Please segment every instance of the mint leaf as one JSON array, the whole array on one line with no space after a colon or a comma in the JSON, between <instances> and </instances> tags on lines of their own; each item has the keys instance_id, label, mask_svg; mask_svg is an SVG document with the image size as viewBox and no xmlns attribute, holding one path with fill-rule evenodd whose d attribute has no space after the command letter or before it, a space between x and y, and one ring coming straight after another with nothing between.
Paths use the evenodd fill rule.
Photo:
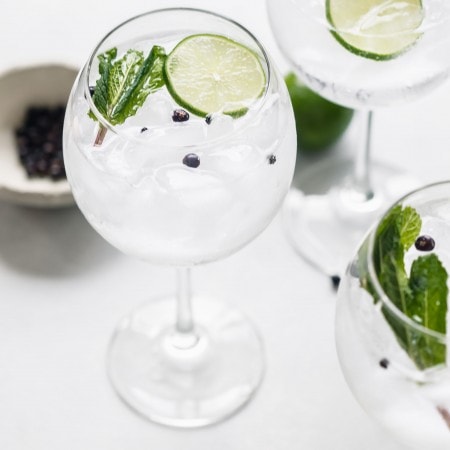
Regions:
<instances>
[{"instance_id":1,"label":"mint leaf","mask_svg":"<svg viewBox=\"0 0 450 450\"><path fill-rule=\"evenodd\" d=\"M398 219L398 224L400 228L400 239L405 251L409 249L413 245L419 234L421 229L422 223L420 216L414 208L407 206L403 210Z\"/></svg>"},{"instance_id":2,"label":"mint leaf","mask_svg":"<svg viewBox=\"0 0 450 450\"><path fill-rule=\"evenodd\" d=\"M107 115L108 95L108 88L110 76L111 61L115 59L117 55L117 49L113 48L98 57L100 62L99 63L99 69L100 77L99 82L97 82L96 88L94 92L94 102L97 108L102 115Z\"/></svg>"},{"instance_id":3,"label":"mint leaf","mask_svg":"<svg viewBox=\"0 0 450 450\"><path fill-rule=\"evenodd\" d=\"M408 301L409 292L407 276L404 263L404 251L407 249L403 242L409 241L402 234L402 230L416 228L411 225L405 228L403 224L410 222L404 214L403 208L399 205L392 209L380 224L376 232L374 251L374 265L379 281L385 292L394 304L402 310ZM407 214L408 217L412 216Z\"/></svg>"},{"instance_id":4,"label":"mint leaf","mask_svg":"<svg viewBox=\"0 0 450 450\"><path fill-rule=\"evenodd\" d=\"M411 303L408 305L407 316L429 329L446 335L446 322L448 289L447 284L448 273L438 258L434 253L426 256L420 257L416 260L412 264L409 284L413 295ZM440 343L435 339L423 336L417 336L418 339L415 359L416 365L421 368L431 367L445 362L446 356L446 349L445 344Z\"/></svg>"},{"instance_id":5,"label":"mint leaf","mask_svg":"<svg viewBox=\"0 0 450 450\"><path fill-rule=\"evenodd\" d=\"M120 59L114 62L114 63L110 69L110 75L107 88L107 115L106 117L111 124L116 125L122 123L127 117L121 117L118 106L129 96L135 79L141 67L144 60L142 51L128 50L126 54Z\"/></svg>"},{"instance_id":6,"label":"mint leaf","mask_svg":"<svg viewBox=\"0 0 450 450\"><path fill-rule=\"evenodd\" d=\"M393 208L386 217L382 220L377 229L374 245L374 253L373 251L375 269L378 275L382 272L382 263L386 258L386 256L392 257L392 255L396 255L396 258L402 267L403 265L403 251L404 247L401 243L400 230L400 222L399 217L401 216L402 210L400 205Z\"/></svg>"},{"instance_id":7,"label":"mint leaf","mask_svg":"<svg viewBox=\"0 0 450 450\"><path fill-rule=\"evenodd\" d=\"M115 59L117 55L117 50L118 49L114 48L98 56L99 62L99 71L100 77L97 81L95 91L94 89L93 101L98 110L102 115L106 117L107 113L108 95L108 88L110 71L111 65L111 61ZM89 115L92 119L97 120L95 116L90 110Z\"/></svg>"},{"instance_id":8,"label":"mint leaf","mask_svg":"<svg viewBox=\"0 0 450 450\"><path fill-rule=\"evenodd\" d=\"M419 235L422 225L422 220L416 210L408 206L403 208L399 205L392 209L379 225L376 231L373 253L373 264L381 287L393 304L408 317L428 329L446 334L446 322L448 289L447 284L448 274L436 255L432 254L418 258L412 264L410 276L406 272L404 260L406 251L411 247ZM434 339L414 330L403 322L383 304L381 310L395 335L400 345L408 354L419 369L425 369L445 362L446 354L445 344L441 344ZM367 255L367 244L361 248L358 256L359 260L361 286L373 296L375 303L381 301L371 281L366 267Z\"/></svg>"},{"instance_id":9,"label":"mint leaf","mask_svg":"<svg viewBox=\"0 0 450 450\"><path fill-rule=\"evenodd\" d=\"M373 250L373 264L381 285L389 296L398 299L397 292L401 292L403 288L401 281L403 277L399 272L404 272L406 277L403 260L404 253L402 244L401 244L399 220L402 210L401 206L399 205L392 209L383 219L377 227ZM376 302L380 299L373 285L367 269L368 247L368 242L366 241L359 251L358 262L360 276L361 286L371 294Z\"/></svg>"},{"instance_id":10,"label":"mint leaf","mask_svg":"<svg viewBox=\"0 0 450 450\"><path fill-rule=\"evenodd\" d=\"M446 333L446 318L448 289L447 284L447 273L441 262L435 254L428 254L430 255L420 257L413 262L411 270L410 281L410 286L413 293L414 300L410 306L408 315L412 317L416 317L415 321L419 321L422 325L429 329L442 333Z\"/></svg>"},{"instance_id":11,"label":"mint leaf","mask_svg":"<svg viewBox=\"0 0 450 450\"><path fill-rule=\"evenodd\" d=\"M132 84L117 103L113 116L114 120L118 120L121 124L127 118L135 114L139 107L142 106L148 95L164 86L163 69L166 56L165 50L162 47L154 46L146 60L143 62L135 76Z\"/></svg>"},{"instance_id":12,"label":"mint leaf","mask_svg":"<svg viewBox=\"0 0 450 450\"><path fill-rule=\"evenodd\" d=\"M97 81L93 97L93 101L97 109L107 121L113 125L121 124L129 117L136 114L137 109L141 107L149 94L156 91L164 85L163 68L166 56L164 49L158 46L154 46L146 59L141 51L130 49L117 61L117 49L114 48L98 56L100 77ZM101 126L94 145L101 145L107 129ZM95 116L90 112L90 117L96 120Z\"/></svg>"},{"instance_id":13,"label":"mint leaf","mask_svg":"<svg viewBox=\"0 0 450 450\"><path fill-rule=\"evenodd\" d=\"M394 304L398 308L403 312L407 311L408 306L411 298L411 292L409 287L408 278L404 266L403 259L400 261L398 253L393 252L384 256L381 266L381 270L378 276L381 285L384 291Z\"/></svg>"}]
</instances>

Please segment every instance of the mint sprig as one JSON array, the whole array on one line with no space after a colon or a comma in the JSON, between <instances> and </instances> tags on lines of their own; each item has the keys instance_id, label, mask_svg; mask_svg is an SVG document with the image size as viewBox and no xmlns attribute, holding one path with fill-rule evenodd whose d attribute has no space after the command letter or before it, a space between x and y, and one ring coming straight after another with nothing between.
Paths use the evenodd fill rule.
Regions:
<instances>
[{"instance_id":1,"label":"mint sprig","mask_svg":"<svg viewBox=\"0 0 450 450\"><path fill-rule=\"evenodd\" d=\"M113 125L121 124L129 117L135 115L138 109L142 106L148 95L159 89L164 85L163 70L166 54L164 48L154 45L148 56L144 58L143 52L131 49L126 52L121 58L117 59L117 49L114 48L98 56L99 62L99 72L100 76L97 81L93 96L93 101L97 109L107 121ZM106 128L100 124L100 129L95 141L96 146L101 145L106 134ZM95 115L90 112L90 117L96 120Z\"/></svg>"},{"instance_id":2,"label":"mint sprig","mask_svg":"<svg viewBox=\"0 0 450 450\"><path fill-rule=\"evenodd\" d=\"M436 254L431 254L417 258L412 264L409 276L406 270L404 260L405 254L413 244L419 235L422 225L421 219L417 211L408 206L403 208L399 205L393 208L377 228L374 243L373 260L375 271L381 286L394 305L408 317L425 328L444 334L446 333L446 322L448 289L447 284L448 274ZM413 329L399 320L390 309L383 305L381 310L394 333L399 343L415 364L421 370L445 363L446 357L446 348L444 344ZM361 249L359 255L361 284L373 297L377 304L380 300L364 266L367 253L367 245Z\"/></svg>"}]
</instances>

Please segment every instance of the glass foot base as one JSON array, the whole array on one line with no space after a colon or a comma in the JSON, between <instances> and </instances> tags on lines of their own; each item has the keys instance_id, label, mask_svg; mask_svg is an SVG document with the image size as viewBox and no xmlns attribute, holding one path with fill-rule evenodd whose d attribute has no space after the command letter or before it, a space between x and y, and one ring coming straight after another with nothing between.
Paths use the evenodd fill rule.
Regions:
<instances>
[{"instance_id":1,"label":"glass foot base","mask_svg":"<svg viewBox=\"0 0 450 450\"><path fill-rule=\"evenodd\" d=\"M348 179L353 169L353 161L349 159L329 159L300 173L287 197L282 210L283 222L287 237L295 251L317 269L330 276L340 276L344 272L358 245L372 225L394 202L407 193L421 185L417 179L397 168L374 162L371 167L372 181L374 197L368 201L357 198L349 187Z\"/></svg>"},{"instance_id":2,"label":"glass foot base","mask_svg":"<svg viewBox=\"0 0 450 450\"><path fill-rule=\"evenodd\" d=\"M247 319L238 311L223 304L206 299L193 298L194 315L196 322L196 337L175 332L174 328L175 308L175 299L166 298L153 301L136 310L121 321L111 342L108 357L108 370L111 382L119 395L128 405L145 417L155 422L172 426L189 428L204 426L218 422L231 415L249 401L262 380L264 365L262 345L259 335Z\"/></svg>"}]
</instances>

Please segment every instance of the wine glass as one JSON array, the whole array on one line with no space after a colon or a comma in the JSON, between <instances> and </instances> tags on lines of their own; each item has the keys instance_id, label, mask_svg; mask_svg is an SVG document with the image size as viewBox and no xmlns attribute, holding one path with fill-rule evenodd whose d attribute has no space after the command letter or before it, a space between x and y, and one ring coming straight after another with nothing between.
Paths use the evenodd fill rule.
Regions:
<instances>
[{"instance_id":1,"label":"wine glass","mask_svg":"<svg viewBox=\"0 0 450 450\"><path fill-rule=\"evenodd\" d=\"M393 206L372 230L354 257L339 288L336 318L336 338L339 360L347 382L354 395L366 412L384 427L400 442L413 449L442 450L450 448L450 378L448 344L448 275L450 271L450 182L441 182L421 188L404 197Z\"/></svg>"},{"instance_id":2,"label":"wine glass","mask_svg":"<svg viewBox=\"0 0 450 450\"><path fill-rule=\"evenodd\" d=\"M263 231L277 212L289 188L295 164L295 124L287 90L263 47L250 32L232 20L210 12L185 8L173 8L149 12L126 21L113 30L97 45L75 83L67 108L64 137L64 154L67 173L77 204L93 228L112 245L125 253L153 263L177 267L178 290L168 298L154 299L132 312L121 321L111 342L108 355L108 371L112 383L121 398L142 415L156 422L179 427L195 427L214 423L232 414L250 399L263 378L264 358L258 333L241 312L212 298L199 298L191 294L190 271L194 266L223 258L237 251ZM102 77L128 76L135 68L128 61L148 61L133 72L138 81L129 84L134 91L124 101L139 100L138 106L123 123L112 122L121 114L101 101L120 83L112 82L105 88ZM144 83L141 70L150 70L150 78ZM148 87L151 91L144 102L139 97Z\"/></svg>"},{"instance_id":3,"label":"wine glass","mask_svg":"<svg viewBox=\"0 0 450 450\"><path fill-rule=\"evenodd\" d=\"M305 84L322 96L338 104L357 109L359 137L356 143L356 155L353 161L342 158L330 158L298 176L299 189L292 189L283 210L285 229L294 249L313 265L330 276L341 275L353 250L373 221L395 200L421 183L398 167L371 161L371 134L373 110L413 100L429 92L447 78L450 64L450 37L448 32L450 13L450 3L438 0L266 0L269 18L277 43L288 62Z\"/></svg>"}]
</instances>

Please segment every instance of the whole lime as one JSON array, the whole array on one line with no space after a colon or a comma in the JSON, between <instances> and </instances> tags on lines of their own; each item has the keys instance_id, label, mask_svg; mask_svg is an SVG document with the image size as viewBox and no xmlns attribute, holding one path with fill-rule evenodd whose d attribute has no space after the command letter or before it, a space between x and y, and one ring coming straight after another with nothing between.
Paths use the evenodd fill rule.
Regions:
<instances>
[{"instance_id":1,"label":"whole lime","mask_svg":"<svg viewBox=\"0 0 450 450\"><path fill-rule=\"evenodd\" d=\"M353 110L337 104L333 103L314 92L301 82L293 72L286 75L285 80L290 96L293 107L296 124L298 150L307 153L315 153L328 148L337 141L347 128L351 121L353 116Z\"/></svg>"}]
</instances>

